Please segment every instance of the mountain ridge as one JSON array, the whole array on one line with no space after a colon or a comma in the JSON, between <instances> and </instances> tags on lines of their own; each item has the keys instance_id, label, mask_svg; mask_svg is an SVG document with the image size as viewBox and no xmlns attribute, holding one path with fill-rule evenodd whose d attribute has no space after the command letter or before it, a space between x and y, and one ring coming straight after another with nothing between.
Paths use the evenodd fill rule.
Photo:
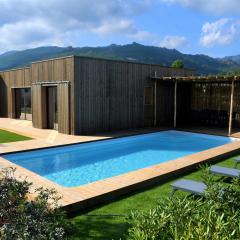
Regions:
<instances>
[{"instance_id":1,"label":"mountain ridge","mask_svg":"<svg viewBox=\"0 0 240 240\"><path fill-rule=\"evenodd\" d=\"M228 61L232 61L238 64L240 64L240 53L239 55L231 56L224 57L223 60Z\"/></svg>"},{"instance_id":2,"label":"mountain ridge","mask_svg":"<svg viewBox=\"0 0 240 240\"><path fill-rule=\"evenodd\" d=\"M175 49L170 49L152 46L146 46L135 42L131 44L122 45L112 44L108 46L96 47L67 47L47 46L24 50L7 52L0 55L0 70L29 66L31 62L43 60L52 58L68 56L69 55L73 55L111 59L154 64L158 64L169 67L175 59L179 59L183 61L186 68L194 69L197 74L216 74L236 69L240 69L240 61L239 63L228 57L220 59L214 58L201 54L185 54Z\"/></svg>"}]
</instances>

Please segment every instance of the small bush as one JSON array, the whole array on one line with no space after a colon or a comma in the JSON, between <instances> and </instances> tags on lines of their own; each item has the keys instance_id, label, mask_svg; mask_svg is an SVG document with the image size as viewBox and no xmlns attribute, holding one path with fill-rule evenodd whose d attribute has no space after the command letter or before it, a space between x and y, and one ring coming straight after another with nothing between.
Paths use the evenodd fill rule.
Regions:
<instances>
[{"instance_id":1,"label":"small bush","mask_svg":"<svg viewBox=\"0 0 240 240\"><path fill-rule=\"evenodd\" d=\"M35 190L37 197L29 201L27 197L30 192L30 187L33 185L25 180L19 182L14 176L14 169L5 169L1 172L0 181L0 239L5 240L13 240L17 239L22 240L27 240L38 239L36 240L49 239L54 240L67 238L66 230L69 227L66 220L65 215L58 207L59 198L55 190L51 190L40 188Z\"/></svg>"},{"instance_id":2,"label":"small bush","mask_svg":"<svg viewBox=\"0 0 240 240\"><path fill-rule=\"evenodd\" d=\"M208 189L204 198L197 198L193 196L183 197L176 197L165 199L160 202L156 209L146 213L140 212L133 212L128 220L131 225L129 232L128 239L135 240L172 240L195 240L199 239L204 240L227 240L240 239L240 180L236 179L230 184L226 184L222 182L218 183L210 182L211 178L210 176L207 180Z\"/></svg>"},{"instance_id":3,"label":"small bush","mask_svg":"<svg viewBox=\"0 0 240 240\"><path fill-rule=\"evenodd\" d=\"M176 59L178 60L176 60L172 63L171 67L176 68L184 68L184 64L182 60Z\"/></svg>"}]
</instances>

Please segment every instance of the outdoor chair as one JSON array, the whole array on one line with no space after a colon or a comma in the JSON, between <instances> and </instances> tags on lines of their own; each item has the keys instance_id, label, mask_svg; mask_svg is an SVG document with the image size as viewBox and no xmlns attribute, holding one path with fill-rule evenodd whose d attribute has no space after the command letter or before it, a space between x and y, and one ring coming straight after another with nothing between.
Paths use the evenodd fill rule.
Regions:
<instances>
[{"instance_id":1,"label":"outdoor chair","mask_svg":"<svg viewBox=\"0 0 240 240\"><path fill-rule=\"evenodd\" d=\"M199 195L203 195L205 190L207 189L207 187L204 183L191 180L184 179L180 179L172 184L171 185L173 189L172 194L173 195L177 190L181 190L192 193L192 194Z\"/></svg>"},{"instance_id":2,"label":"outdoor chair","mask_svg":"<svg viewBox=\"0 0 240 240\"><path fill-rule=\"evenodd\" d=\"M207 185L202 182L201 182L190 180L185 179L181 179L171 184L173 190L172 191L172 195L178 190L182 190L193 194L202 196L207 188ZM227 177L235 178L236 177L240 177L240 171L239 169L223 167L215 165L214 165L210 167L210 171L211 173ZM240 164L240 157L235 159L237 160Z\"/></svg>"},{"instance_id":3,"label":"outdoor chair","mask_svg":"<svg viewBox=\"0 0 240 240\"><path fill-rule=\"evenodd\" d=\"M237 166L240 162L240 157L236 157L235 159L234 157L235 163L235 169Z\"/></svg>"},{"instance_id":4,"label":"outdoor chair","mask_svg":"<svg viewBox=\"0 0 240 240\"><path fill-rule=\"evenodd\" d=\"M236 177L240 177L240 170L233 168L223 167L214 165L210 167L210 171L211 173L227 177L235 178Z\"/></svg>"}]
</instances>

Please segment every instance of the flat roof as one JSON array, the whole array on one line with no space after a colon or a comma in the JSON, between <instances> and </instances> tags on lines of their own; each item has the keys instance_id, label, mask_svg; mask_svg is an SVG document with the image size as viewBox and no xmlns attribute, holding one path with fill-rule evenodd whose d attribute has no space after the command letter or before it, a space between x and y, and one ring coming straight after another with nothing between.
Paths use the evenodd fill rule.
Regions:
<instances>
[{"instance_id":1,"label":"flat roof","mask_svg":"<svg viewBox=\"0 0 240 240\"><path fill-rule=\"evenodd\" d=\"M152 66L156 66L164 68L173 69L179 70L176 68L168 66L160 65L162 64L147 63L135 61L130 61L118 59L104 58L87 56L75 55L67 55L69 56L65 56L53 58L49 58L41 60L34 61L29 63L30 65L39 63L44 62L51 61L68 58L75 58L73 57L80 58L96 60L99 60L116 62L120 62L132 64L136 64ZM27 67L12 68L4 70L0 70L0 72L2 72L13 71L22 69L29 68L29 66L25 66ZM183 70L191 71L195 71L194 69L186 68L180 68Z\"/></svg>"},{"instance_id":2,"label":"flat roof","mask_svg":"<svg viewBox=\"0 0 240 240\"><path fill-rule=\"evenodd\" d=\"M152 63L148 63L136 61L124 60L119 59L103 58L97 57L85 56L77 55L73 55L73 57L84 58L86 58L96 60L103 60L107 61L120 62L134 64L146 65L162 67L163 68L174 69L178 70L179 68L176 68L169 66L165 66L160 64ZM189 68L187 68L183 67L185 68L180 68L180 69L191 71L195 71L196 70Z\"/></svg>"},{"instance_id":3,"label":"flat roof","mask_svg":"<svg viewBox=\"0 0 240 240\"><path fill-rule=\"evenodd\" d=\"M8 72L12 71L25 70L32 68L28 66L24 67L21 67L9 69L4 70L0 70L0 73Z\"/></svg>"}]
</instances>

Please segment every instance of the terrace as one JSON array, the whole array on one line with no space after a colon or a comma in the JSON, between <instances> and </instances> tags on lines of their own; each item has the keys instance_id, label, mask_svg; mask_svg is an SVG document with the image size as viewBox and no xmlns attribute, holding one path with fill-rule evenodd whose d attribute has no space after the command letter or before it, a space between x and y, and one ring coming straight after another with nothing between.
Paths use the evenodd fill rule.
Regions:
<instances>
[{"instance_id":1,"label":"terrace","mask_svg":"<svg viewBox=\"0 0 240 240\"><path fill-rule=\"evenodd\" d=\"M25 177L33 182L35 187L43 186L56 189L62 197L61 204L69 211L74 212L78 210L86 210L102 203L117 199L121 196L134 191L138 191L159 184L164 181L175 176L194 170L199 164L223 159L238 153L240 148L240 142L239 141L228 144L176 159L176 160L163 163L116 176L81 186L68 188L59 185L37 174L11 162L2 157L0 159L1 167L13 167L17 169L16 176L20 178ZM56 137L57 140L49 143L49 136L46 130L40 130L43 135L38 139L28 140L26 145L25 141L1 144L0 147L1 153L7 153L15 151L18 151L50 147L63 144L60 140L63 136ZM109 136L102 137L91 136L93 137L84 136L71 139L65 138L65 144L75 143L81 141L81 142L101 140L109 138ZM110 136L111 138L149 132L160 129L147 129L132 132L128 131L115 133ZM7 119L0 119L2 121L6 123ZM42 139L45 132L46 140ZM24 129L31 129L31 127L29 126ZM21 131L22 135L24 132L22 129ZM0 128L4 125L0 124ZM11 126L11 131L14 129Z\"/></svg>"},{"instance_id":2,"label":"terrace","mask_svg":"<svg viewBox=\"0 0 240 240\"><path fill-rule=\"evenodd\" d=\"M144 188L131 194L124 198L102 206L90 211L86 214L82 214L69 220L75 225L76 229L71 239L76 239L80 236L84 239L109 239L122 237L124 240L124 236L127 232L129 226L125 220L125 217L132 211L136 210L143 211L147 211L155 207L160 199L166 198L171 190L171 184L173 180L176 180L176 175L168 176L163 182L163 179L154 187L147 190ZM28 143L34 140L32 140L22 136L11 133L8 133L4 131L10 140L25 140L18 143L23 147L22 143ZM186 175L185 178L197 180L201 180L200 170ZM33 180L36 185L36 179L35 175L22 169L17 166L18 170L23 175L26 173L29 180ZM220 166L234 167L234 161L230 158L220 163ZM58 189L62 194L67 195L71 194L77 197L75 191L63 191L62 189ZM45 186L55 187L45 181L40 183ZM13 120L0 119L1 123L8 121L8 123L12 122ZM33 132L31 136L40 137L39 133ZM95 190L90 187L87 192L90 193ZM178 192L177 195L186 195L182 192ZM15 127L11 127L11 131L15 128L17 132L16 122ZM30 126L25 127L25 133L27 133L26 129L30 129ZM7 143L3 145L11 145L14 143ZM17 123L20 124L25 122L23 120ZM37 143L38 139L34 139L35 143ZM182 172L177 178L182 176ZM21 128L21 134L24 132ZM45 131L41 130L43 135ZM209 152L205 153L209 155ZM199 158L199 155L195 157ZM5 137L5 142L7 141Z\"/></svg>"},{"instance_id":3,"label":"terrace","mask_svg":"<svg viewBox=\"0 0 240 240\"><path fill-rule=\"evenodd\" d=\"M240 134L239 128L240 124L239 92L240 80L239 76L219 77L158 77L156 74L151 78L154 83L154 126L150 128L137 129L104 133L95 135L77 136L67 135L59 133L55 130L33 128L30 121L4 118L0 118L0 129L7 130L22 135L27 136L28 141L11 142L0 144L0 153L4 154L29 150L46 149L58 146L74 145L78 143L94 142L108 139L128 136L145 133L155 132L159 132L163 130L172 129L189 132L195 132L239 138ZM124 195L146 189L160 184L178 176L194 170L201 164L209 163L225 159L239 153L240 151L240 141L234 142L201 151L169 161L104 179L80 186L70 187L64 187L12 162L0 156L0 163L1 167L13 167L17 169L17 177L20 178L26 177L32 181L35 187L43 186L56 189L62 197L61 203L64 208L71 212L90 209L104 203L118 199ZM167 88L170 94L164 96L167 103L164 107L161 101L162 94Z\"/></svg>"}]
</instances>

